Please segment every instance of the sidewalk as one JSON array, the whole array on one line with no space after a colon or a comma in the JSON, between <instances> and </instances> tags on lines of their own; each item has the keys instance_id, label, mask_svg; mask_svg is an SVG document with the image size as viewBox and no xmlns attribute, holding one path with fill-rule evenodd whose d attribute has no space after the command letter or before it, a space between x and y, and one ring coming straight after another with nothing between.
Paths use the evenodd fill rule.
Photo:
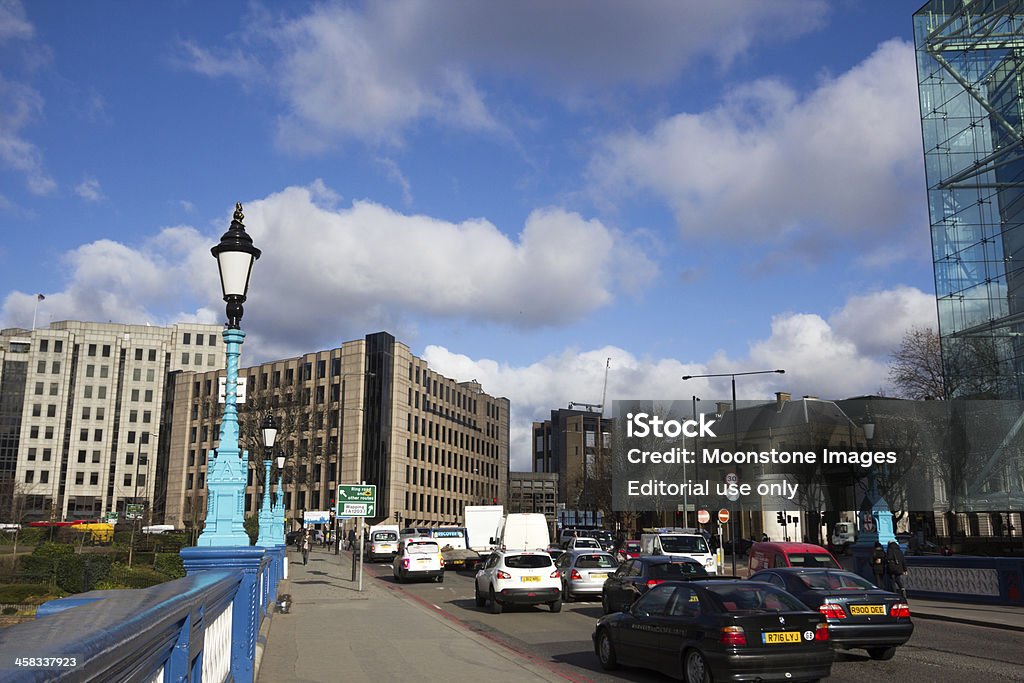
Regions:
<instances>
[{"instance_id":1,"label":"sidewalk","mask_svg":"<svg viewBox=\"0 0 1024 683\"><path fill-rule=\"evenodd\" d=\"M354 683L422 677L433 671L447 680L486 680L492 683L532 681L565 682L565 678L538 661L533 661L424 607L365 572L362 593L351 579L351 553L314 549L305 567L298 552L288 551L289 579L281 582L279 594L291 594L293 603L289 614L272 614L256 680L265 683L285 681L299 683L343 680Z\"/></svg>"}]
</instances>

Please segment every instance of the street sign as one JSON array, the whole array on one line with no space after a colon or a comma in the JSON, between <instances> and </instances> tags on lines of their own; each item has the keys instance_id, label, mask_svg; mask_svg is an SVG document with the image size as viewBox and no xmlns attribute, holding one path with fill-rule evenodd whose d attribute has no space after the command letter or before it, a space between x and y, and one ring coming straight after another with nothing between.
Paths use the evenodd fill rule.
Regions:
<instances>
[{"instance_id":1,"label":"street sign","mask_svg":"<svg viewBox=\"0 0 1024 683\"><path fill-rule=\"evenodd\" d=\"M242 404L246 403L247 385L247 378L239 376L236 382L236 404ZM218 398L218 402L223 404L226 400L226 377L219 377Z\"/></svg>"},{"instance_id":2,"label":"street sign","mask_svg":"<svg viewBox=\"0 0 1024 683\"><path fill-rule=\"evenodd\" d=\"M366 517L376 517L376 485L338 485L336 513L339 516Z\"/></svg>"},{"instance_id":3,"label":"street sign","mask_svg":"<svg viewBox=\"0 0 1024 683\"><path fill-rule=\"evenodd\" d=\"M704 524L710 522L710 515L709 511L705 509L700 509L697 514L697 519L699 523Z\"/></svg>"},{"instance_id":4,"label":"street sign","mask_svg":"<svg viewBox=\"0 0 1024 683\"><path fill-rule=\"evenodd\" d=\"M737 473L733 473L729 472L731 473L726 473L724 477L724 483L729 484L737 485L739 481Z\"/></svg>"},{"instance_id":5,"label":"street sign","mask_svg":"<svg viewBox=\"0 0 1024 683\"><path fill-rule=\"evenodd\" d=\"M730 518L730 513L728 509L720 509L718 513L718 521L723 524L727 523Z\"/></svg>"},{"instance_id":6,"label":"street sign","mask_svg":"<svg viewBox=\"0 0 1024 683\"><path fill-rule=\"evenodd\" d=\"M125 509L125 517L129 520L136 520L142 518L144 510L144 505L140 504L126 504Z\"/></svg>"}]
</instances>

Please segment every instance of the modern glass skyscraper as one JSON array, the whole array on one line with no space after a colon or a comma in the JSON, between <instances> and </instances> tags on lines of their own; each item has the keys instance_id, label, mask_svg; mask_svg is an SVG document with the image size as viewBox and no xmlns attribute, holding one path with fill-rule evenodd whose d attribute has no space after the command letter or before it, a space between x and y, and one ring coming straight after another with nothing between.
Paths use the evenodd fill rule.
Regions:
<instances>
[{"instance_id":1,"label":"modern glass skyscraper","mask_svg":"<svg viewBox=\"0 0 1024 683\"><path fill-rule=\"evenodd\" d=\"M1024 398L1024 129L1022 123L1024 96L1024 4L1019 0L931 0L914 14L914 28L937 303L947 396L954 397Z\"/></svg>"}]
</instances>

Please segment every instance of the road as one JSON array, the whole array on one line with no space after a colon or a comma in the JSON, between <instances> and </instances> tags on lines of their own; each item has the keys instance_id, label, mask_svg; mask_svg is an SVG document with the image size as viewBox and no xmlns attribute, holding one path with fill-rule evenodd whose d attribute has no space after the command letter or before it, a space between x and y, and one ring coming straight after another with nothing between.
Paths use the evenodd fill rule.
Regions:
<instances>
[{"instance_id":1,"label":"road","mask_svg":"<svg viewBox=\"0 0 1024 683\"><path fill-rule=\"evenodd\" d=\"M595 621L603 614L599 600L565 603L561 613L551 614L546 606L507 608L501 615L493 615L474 605L473 574L448 572L442 585L434 582L397 584L392 578L390 565L368 565L366 579L379 581L417 601L426 609L439 610L449 617L535 661L548 663L551 669L578 683L621 681L644 683L665 682L668 678L638 669L622 669L612 672L602 670L593 652L590 638ZM862 651L839 652L829 681L875 683L880 680L897 681L955 681L962 683L1008 681L1024 681L1024 653L1019 632L925 619L916 619L914 637L888 662L871 661Z\"/></svg>"}]
</instances>

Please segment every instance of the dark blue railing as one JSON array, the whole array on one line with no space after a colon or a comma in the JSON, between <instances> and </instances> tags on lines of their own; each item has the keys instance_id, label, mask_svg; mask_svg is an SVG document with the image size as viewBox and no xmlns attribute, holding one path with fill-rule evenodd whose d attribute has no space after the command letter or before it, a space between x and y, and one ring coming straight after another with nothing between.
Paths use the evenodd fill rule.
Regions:
<instances>
[{"instance_id":1,"label":"dark blue railing","mask_svg":"<svg viewBox=\"0 0 1024 683\"><path fill-rule=\"evenodd\" d=\"M253 681L256 673L257 640L261 624L273 606L284 570L284 548L187 548L181 552L189 576L145 589L93 591L45 603L38 609L36 621L19 624L0 631L0 681L213 681Z\"/></svg>"}]
</instances>

